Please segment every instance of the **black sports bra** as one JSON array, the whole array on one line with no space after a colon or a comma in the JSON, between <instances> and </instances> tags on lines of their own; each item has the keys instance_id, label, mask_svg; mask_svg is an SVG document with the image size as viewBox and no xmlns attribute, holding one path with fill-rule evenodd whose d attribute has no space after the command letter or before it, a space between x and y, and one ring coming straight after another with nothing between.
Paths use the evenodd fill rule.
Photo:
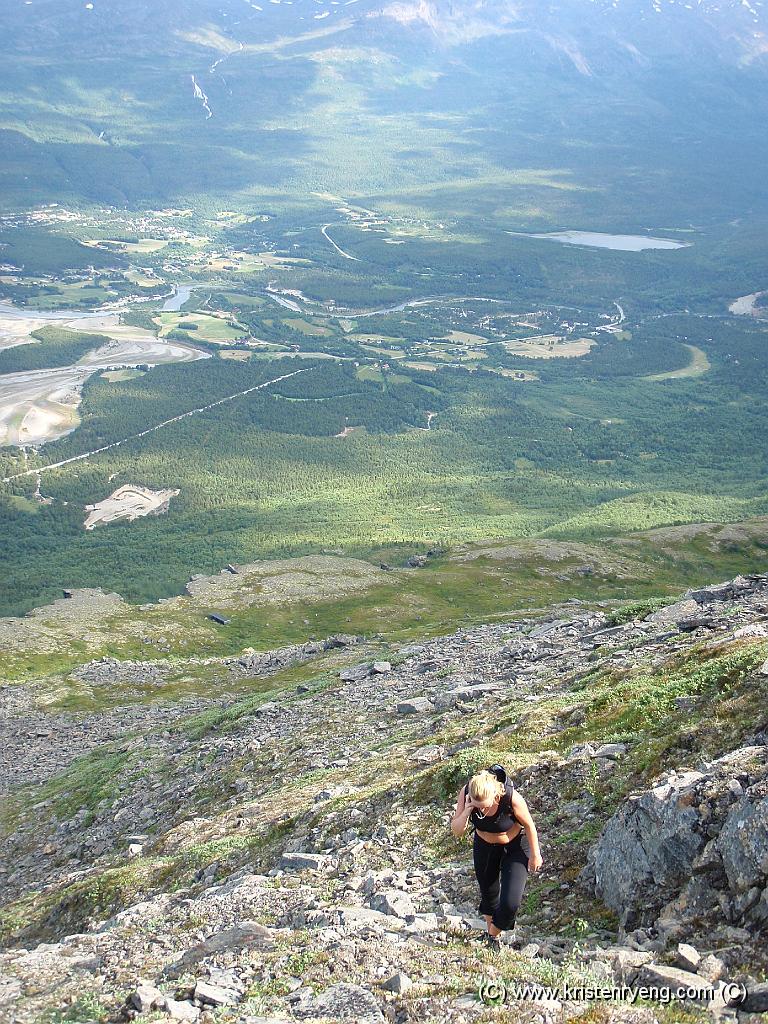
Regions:
<instances>
[{"instance_id":1,"label":"black sports bra","mask_svg":"<svg viewBox=\"0 0 768 1024\"><path fill-rule=\"evenodd\" d=\"M514 791L513 783L505 782L505 792L500 799L497 811L491 815L483 816L475 809L471 812L469 819L475 828L488 833L501 833L509 831L518 823L512 805L512 795ZM469 783L464 788L465 799L469 791Z\"/></svg>"}]
</instances>

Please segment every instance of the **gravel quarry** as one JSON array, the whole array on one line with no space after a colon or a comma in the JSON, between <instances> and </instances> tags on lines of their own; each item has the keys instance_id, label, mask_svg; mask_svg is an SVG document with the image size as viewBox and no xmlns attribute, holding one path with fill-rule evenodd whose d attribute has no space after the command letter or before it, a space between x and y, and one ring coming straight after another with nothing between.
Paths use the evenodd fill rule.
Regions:
<instances>
[{"instance_id":1,"label":"gravel quarry","mask_svg":"<svg viewBox=\"0 0 768 1024\"><path fill-rule=\"evenodd\" d=\"M167 489L155 491L137 485L127 484L119 487L108 497L97 503L86 506L87 516L84 523L85 530L92 530L98 525L123 520L133 521L144 516L161 514L167 510L171 499L180 493L178 489Z\"/></svg>"}]
</instances>

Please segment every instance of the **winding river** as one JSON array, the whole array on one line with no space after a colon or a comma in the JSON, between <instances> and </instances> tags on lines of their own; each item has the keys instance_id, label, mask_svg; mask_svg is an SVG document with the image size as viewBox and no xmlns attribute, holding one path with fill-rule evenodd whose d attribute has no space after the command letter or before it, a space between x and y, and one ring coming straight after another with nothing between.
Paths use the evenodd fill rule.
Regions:
<instances>
[{"instance_id":1,"label":"winding river","mask_svg":"<svg viewBox=\"0 0 768 1024\"><path fill-rule=\"evenodd\" d=\"M0 349L33 343L32 332L44 325L56 325L73 332L96 333L106 337L104 344L86 354L75 364L63 367L25 371L0 375L0 444L20 447L40 445L68 434L79 426L77 408L81 400L83 383L95 373L115 369L210 358L207 353L188 343L158 338L151 331L121 323L119 309L108 305L90 311L22 309L0 302ZM163 309L178 309L187 301L194 286L179 286L165 302Z\"/></svg>"}]
</instances>

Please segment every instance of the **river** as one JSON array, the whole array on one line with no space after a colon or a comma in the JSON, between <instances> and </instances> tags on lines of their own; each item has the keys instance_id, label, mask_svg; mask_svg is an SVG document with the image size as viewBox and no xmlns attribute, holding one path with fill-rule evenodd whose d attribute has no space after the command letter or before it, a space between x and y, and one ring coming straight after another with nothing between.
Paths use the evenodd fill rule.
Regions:
<instances>
[{"instance_id":1,"label":"river","mask_svg":"<svg viewBox=\"0 0 768 1024\"><path fill-rule=\"evenodd\" d=\"M182 306L188 301L194 289L203 287L203 285L196 284L176 285L171 296L167 298L161 308L162 310L167 312L171 311L176 312L180 311Z\"/></svg>"},{"instance_id":2,"label":"river","mask_svg":"<svg viewBox=\"0 0 768 1024\"><path fill-rule=\"evenodd\" d=\"M209 358L208 353L188 343L158 338L152 331L121 323L118 308L106 306L91 310L37 310L0 303L0 349L36 342L30 333L44 325L56 324L68 330L105 335L105 343L87 353L75 365L0 375L0 445L22 446L40 445L63 436L76 428L79 422L76 410L81 398L83 384L94 373L114 368L171 363ZM194 285L176 287L163 308L177 309L188 300Z\"/></svg>"}]
</instances>

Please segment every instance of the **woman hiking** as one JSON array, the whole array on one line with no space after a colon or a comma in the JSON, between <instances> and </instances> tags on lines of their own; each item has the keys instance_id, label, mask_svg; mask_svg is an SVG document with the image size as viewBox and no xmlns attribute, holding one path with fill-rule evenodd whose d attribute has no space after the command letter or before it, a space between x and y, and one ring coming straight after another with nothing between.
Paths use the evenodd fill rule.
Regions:
<instances>
[{"instance_id":1,"label":"woman hiking","mask_svg":"<svg viewBox=\"0 0 768 1024\"><path fill-rule=\"evenodd\" d=\"M475 774L459 792L451 826L453 834L458 837L465 833L469 821L474 827L473 854L474 868L481 894L479 909L487 924L485 939L492 948L499 949L501 931L513 928L529 872L538 872L542 865L538 834L526 802L508 779L505 769L498 764ZM529 854L523 848L522 839L523 828L528 839Z\"/></svg>"}]
</instances>

